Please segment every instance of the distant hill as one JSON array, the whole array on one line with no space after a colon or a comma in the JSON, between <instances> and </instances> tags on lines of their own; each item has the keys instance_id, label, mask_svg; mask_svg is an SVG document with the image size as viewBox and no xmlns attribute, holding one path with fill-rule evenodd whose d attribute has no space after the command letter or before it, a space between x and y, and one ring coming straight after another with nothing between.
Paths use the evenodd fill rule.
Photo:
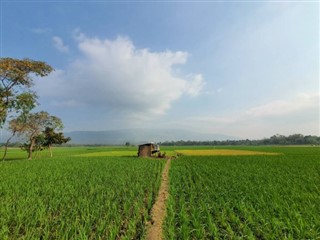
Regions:
<instances>
[{"instance_id":1,"label":"distant hill","mask_svg":"<svg viewBox=\"0 0 320 240\"><path fill-rule=\"evenodd\" d=\"M118 145L122 145L129 141L132 144L138 144L146 142L157 142L187 140L199 141L212 140L233 140L238 138L219 134L208 134L193 132L193 131L173 129L124 129L120 130L98 131L81 131L65 132L65 136L71 137L71 144L95 144Z\"/></svg>"}]
</instances>

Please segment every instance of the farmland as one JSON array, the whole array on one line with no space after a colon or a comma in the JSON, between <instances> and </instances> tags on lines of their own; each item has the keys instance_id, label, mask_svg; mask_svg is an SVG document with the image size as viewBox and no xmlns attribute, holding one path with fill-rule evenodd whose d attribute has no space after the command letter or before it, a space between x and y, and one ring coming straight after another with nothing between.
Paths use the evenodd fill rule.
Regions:
<instances>
[{"instance_id":1,"label":"farmland","mask_svg":"<svg viewBox=\"0 0 320 240\"><path fill-rule=\"evenodd\" d=\"M280 153L283 149L284 154L276 156L271 155L241 156L191 156L183 156L177 161L172 162L170 174L170 197L167 208L167 217L165 225L165 232L168 239L233 239L237 238L254 239L320 239L320 204L320 157L318 148L265 148L263 149Z\"/></svg>"},{"instance_id":2,"label":"farmland","mask_svg":"<svg viewBox=\"0 0 320 240\"><path fill-rule=\"evenodd\" d=\"M79 157L79 151L75 151L73 156L63 157L56 157L52 159L38 159L30 161L22 160L12 161L1 164L0 173L0 199L1 203L0 210L0 239L16 239L20 238L29 239L83 239L87 238L94 239L100 238L105 239L115 239L124 237L130 239L140 239L145 233L145 224L149 217L149 212L156 196L160 182L161 172L165 161L152 161L148 159L139 159L135 157Z\"/></svg>"},{"instance_id":3,"label":"farmland","mask_svg":"<svg viewBox=\"0 0 320 240\"><path fill-rule=\"evenodd\" d=\"M225 147L221 148L203 147L168 147L163 149L169 156L180 155L172 160L169 175L169 198L167 202L167 214L163 228L165 239L233 239L237 238L252 239L320 239L320 175L320 153L318 147ZM10 149L7 162L0 163L0 239L137 239L145 239L151 208L155 201L160 184L161 176L166 160L142 159L136 157L137 151L136 147L103 147L77 148L55 148L53 158L49 158L47 152L42 152L32 161L25 160L25 154L17 149Z\"/></svg>"}]
</instances>

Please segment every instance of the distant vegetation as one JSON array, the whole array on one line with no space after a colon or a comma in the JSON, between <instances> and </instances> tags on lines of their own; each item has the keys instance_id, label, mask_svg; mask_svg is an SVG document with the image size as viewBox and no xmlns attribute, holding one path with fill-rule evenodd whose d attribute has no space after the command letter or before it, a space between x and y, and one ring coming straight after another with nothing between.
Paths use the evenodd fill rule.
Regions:
<instances>
[{"instance_id":1,"label":"distant vegetation","mask_svg":"<svg viewBox=\"0 0 320 240\"><path fill-rule=\"evenodd\" d=\"M301 134L295 134L287 136L279 135L278 134L268 138L257 140L251 140L247 139L243 140L227 140L197 141L189 140L169 141L159 142L159 145L164 146L226 146L230 145L235 146L237 145L242 146L252 146L275 145L316 145L320 145L320 137L314 136L309 135L305 136ZM116 145L104 144L76 144L68 143L62 145L65 147L74 147L89 146L93 147L93 146L97 147L106 146L116 146ZM8 145L10 147L21 147L23 144L19 142L13 142ZM126 141L123 145L127 147L132 146L136 146ZM4 143L0 143L0 147L4 145Z\"/></svg>"},{"instance_id":2,"label":"distant vegetation","mask_svg":"<svg viewBox=\"0 0 320 240\"><path fill-rule=\"evenodd\" d=\"M159 144L166 146L195 146L200 145L205 146L212 145L216 145L220 146L225 145L243 145L248 146L271 145L320 145L320 137L316 136L310 136L312 135L305 136L301 134L295 134L287 136L277 134L271 137L259 140L251 140L247 139L243 140L227 140L219 141L215 140L209 141L191 141L193 140L186 141L182 140L178 141L166 141Z\"/></svg>"}]
</instances>

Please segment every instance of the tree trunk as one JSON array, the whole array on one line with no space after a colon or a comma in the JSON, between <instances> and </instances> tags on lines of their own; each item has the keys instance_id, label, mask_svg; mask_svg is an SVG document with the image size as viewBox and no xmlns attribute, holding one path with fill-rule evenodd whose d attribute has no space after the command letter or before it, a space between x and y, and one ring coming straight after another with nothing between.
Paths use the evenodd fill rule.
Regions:
<instances>
[{"instance_id":1,"label":"tree trunk","mask_svg":"<svg viewBox=\"0 0 320 240\"><path fill-rule=\"evenodd\" d=\"M8 138L4 146L5 148L4 149L4 153L2 159L2 161L4 161L6 157L9 143L10 143L11 139L15 136L16 132L14 131L11 136L11 137Z\"/></svg>"},{"instance_id":2,"label":"tree trunk","mask_svg":"<svg viewBox=\"0 0 320 240\"><path fill-rule=\"evenodd\" d=\"M28 159L31 160L32 158L32 154L35 143L35 140L31 140L30 143L30 145L28 151Z\"/></svg>"},{"instance_id":3,"label":"tree trunk","mask_svg":"<svg viewBox=\"0 0 320 240\"><path fill-rule=\"evenodd\" d=\"M50 153L50 157L53 157L51 146L52 145L48 145L48 148Z\"/></svg>"}]
</instances>

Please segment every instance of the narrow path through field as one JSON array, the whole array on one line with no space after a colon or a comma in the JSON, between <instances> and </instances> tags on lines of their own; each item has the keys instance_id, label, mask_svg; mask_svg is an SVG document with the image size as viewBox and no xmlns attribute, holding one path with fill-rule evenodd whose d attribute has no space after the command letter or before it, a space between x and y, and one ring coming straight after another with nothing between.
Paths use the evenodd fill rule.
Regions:
<instances>
[{"instance_id":1,"label":"narrow path through field","mask_svg":"<svg viewBox=\"0 0 320 240\"><path fill-rule=\"evenodd\" d=\"M151 213L152 218L151 223L147 224L149 225L147 231L146 240L162 240L163 238L162 226L164 219L166 215L166 204L169 194L169 171L170 167L171 159L169 158L166 163L166 164L162 173L162 178L160 187L156 201L152 208Z\"/></svg>"}]
</instances>

